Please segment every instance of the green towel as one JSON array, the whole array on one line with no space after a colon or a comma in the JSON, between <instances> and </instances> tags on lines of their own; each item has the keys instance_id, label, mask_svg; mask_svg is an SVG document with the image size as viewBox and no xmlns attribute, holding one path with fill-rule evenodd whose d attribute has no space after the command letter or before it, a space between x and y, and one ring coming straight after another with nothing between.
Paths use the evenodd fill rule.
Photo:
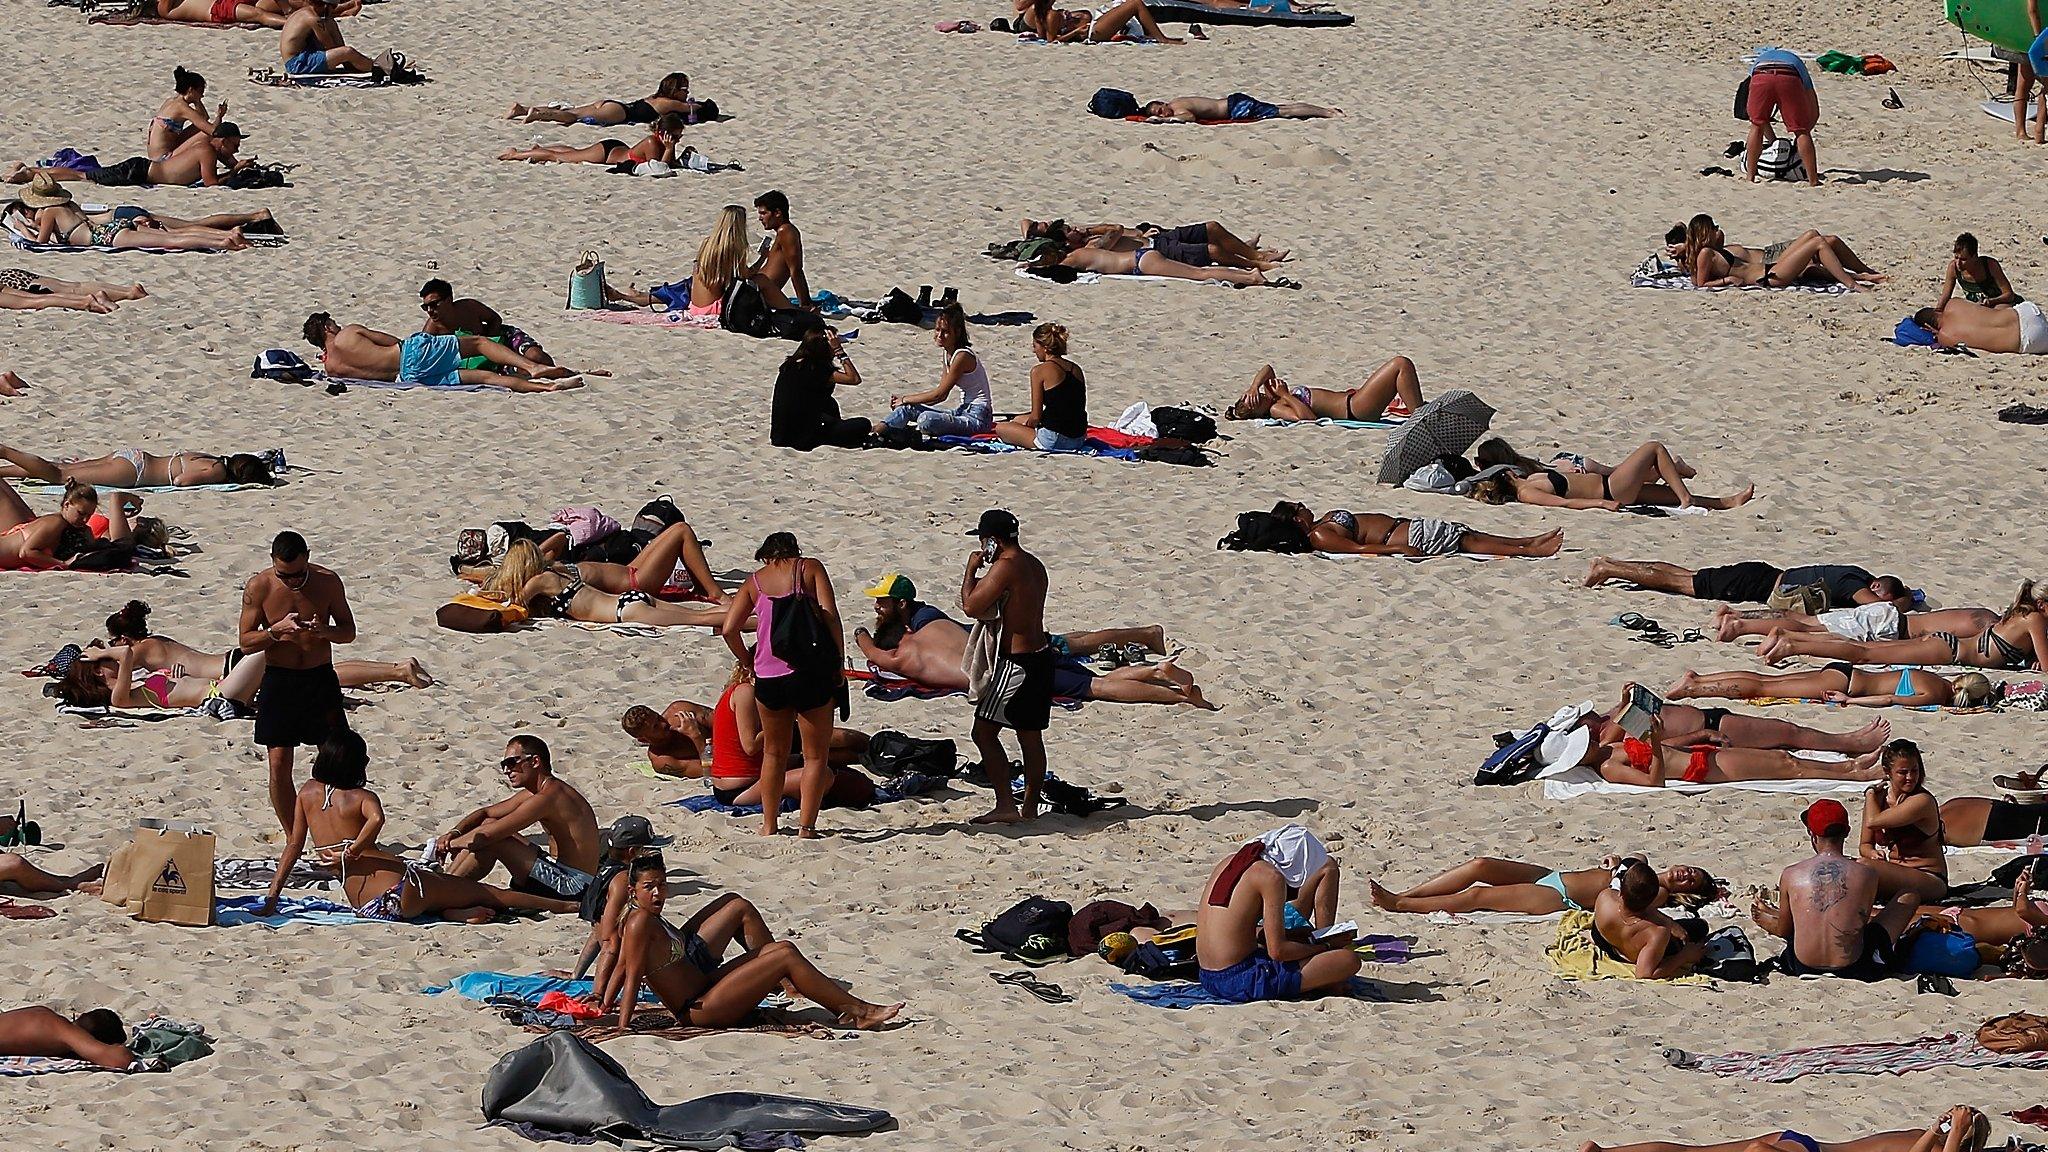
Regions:
<instances>
[{"instance_id":1,"label":"green towel","mask_svg":"<svg viewBox=\"0 0 2048 1152\"><path fill-rule=\"evenodd\" d=\"M169 1021L157 1020L138 1025L129 1046L137 1059L157 1059L166 1067L174 1067L212 1054L213 1046L201 1030Z\"/></svg>"},{"instance_id":2,"label":"green towel","mask_svg":"<svg viewBox=\"0 0 2048 1152\"><path fill-rule=\"evenodd\" d=\"M1852 74L1862 74L1864 66L1862 57L1837 51L1831 51L1815 59L1816 66L1831 73Z\"/></svg>"}]
</instances>

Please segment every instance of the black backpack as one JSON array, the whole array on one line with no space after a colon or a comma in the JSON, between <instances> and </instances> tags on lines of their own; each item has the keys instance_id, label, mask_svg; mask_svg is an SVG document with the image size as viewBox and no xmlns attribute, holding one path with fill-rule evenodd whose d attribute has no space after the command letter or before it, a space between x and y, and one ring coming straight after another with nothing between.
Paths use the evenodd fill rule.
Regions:
<instances>
[{"instance_id":1,"label":"black backpack","mask_svg":"<svg viewBox=\"0 0 2048 1152\"><path fill-rule=\"evenodd\" d=\"M1239 513L1236 531L1218 541L1218 547L1236 551L1254 551L1284 553L1305 553L1312 550L1307 535L1294 520L1265 510Z\"/></svg>"},{"instance_id":2,"label":"black backpack","mask_svg":"<svg viewBox=\"0 0 2048 1152\"><path fill-rule=\"evenodd\" d=\"M1067 936L1073 910L1069 904L1034 896L1023 900L984 925L978 933L959 930L955 935L983 951L1001 954L1025 963L1043 963L1068 957Z\"/></svg>"},{"instance_id":3,"label":"black backpack","mask_svg":"<svg viewBox=\"0 0 2048 1152\"><path fill-rule=\"evenodd\" d=\"M720 328L764 339L770 334L770 310L758 286L745 279L736 279L726 293L720 317Z\"/></svg>"},{"instance_id":4,"label":"black backpack","mask_svg":"<svg viewBox=\"0 0 2048 1152\"><path fill-rule=\"evenodd\" d=\"M1150 414L1159 437L1183 441L1190 444L1206 443L1216 437L1218 431L1214 419L1202 412L1180 407L1166 406L1151 409Z\"/></svg>"},{"instance_id":5,"label":"black backpack","mask_svg":"<svg viewBox=\"0 0 2048 1152\"><path fill-rule=\"evenodd\" d=\"M1128 800L1122 797L1099 797L1082 787L1048 776L1041 782L1040 797L1051 812L1086 818L1099 812L1116 809L1128 805Z\"/></svg>"},{"instance_id":6,"label":"black backpack","mask_svg":"<svg viewBox=\"0 0 2048 1152\"><path fill-rule=\"evenodd\" d=\"M1119 968L1127 974L1141 976L1154 980L1191 979L1197 975L1196 935L1193 928L1164 933L1141 944L1124 959Z\"/></svg>"},{"instance_id":7,"label":"black backpack","mask_svg":"<svg viewBox=\"0 0 2048 1152\"><path fill-rule=\"evenodd\" d=\"M1135 450L1135 454L1140 460L1186 466L1209 466L1213 463L1202 449L1186 445L1172 445L1156 443Z\"/></svg>"},{"instance_id":8,"label":"black backpack","mask_svg":"<svg viewBox=\"0 0 2048 1152\"><path fill-rule=\"evenodd\" d=\"M223 182L227 187L238 190L250 190L289 187L287 175L291 167L282 164L255 163L230 172Z\"/></svg>"},{"instance_id":9,"label":"black backpack","mask_svg":"<svg viewBox=\"0 0 2048 1152\"><path fill-rule=\"evenodd\" d=\"M862 757L862 764L878 777L893 778L914 774L937 779L946 779L957 775L958 752L954 741L913 738L899 731L883 730L871 736L868 747Z\"/></svg>"},{"instance_id":10,"label":"black backpack","mask_svg":"<svg viewBox=\"0 0 2048 1152\"><path fill-rule=\"evenodd\" d=\"M824 319L818 314L804 309L778 309L767 312L764 336L794 341L800 341L813 332L822 331L826 326Z\"/></svg>"}]
</instances>

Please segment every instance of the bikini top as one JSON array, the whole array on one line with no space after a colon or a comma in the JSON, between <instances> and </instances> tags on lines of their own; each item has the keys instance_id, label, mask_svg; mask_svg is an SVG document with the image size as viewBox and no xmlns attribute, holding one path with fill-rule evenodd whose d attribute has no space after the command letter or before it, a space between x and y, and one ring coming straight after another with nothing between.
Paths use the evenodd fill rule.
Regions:
<instances>
[{"instance_id":1,"label":"bikini top","mask_svg":"<svg viewBox=\"0 0 2048 1152\"><path fill-rule=\"evenodd\" d=\"M1554 495L1560 497L1567 497L1569 490L1569 480L1560 472L1554 469L1544 468L1541 473L1546 477Z\"/></svg>"},{"instance_id":2,"label":"bikini top","mask_svg":"<svg viewBox=\"0 0 2048 1152\"><path fill-rule=\"evenodd\" d=\"M563 591L548 598L543 614L554 617L567 618L571 606L577 594L584 589L585 585L580 573L570 578Z\"/></svg>"}]
</instances>

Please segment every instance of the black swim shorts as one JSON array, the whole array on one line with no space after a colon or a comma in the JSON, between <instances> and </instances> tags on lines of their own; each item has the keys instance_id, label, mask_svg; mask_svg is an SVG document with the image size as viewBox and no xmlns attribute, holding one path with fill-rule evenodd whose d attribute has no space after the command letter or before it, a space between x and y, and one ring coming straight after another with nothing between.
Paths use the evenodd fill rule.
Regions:
<instances>
[{"instance_id":1,"label":"black swim shorts","mask_svg":"<svg viewBox=\"0 0 2048 1152\"><path fill-rule=\"evenodd\" d=\"M1733 565L1703 568L1696 571L1693 577L1694 598L1735 603L1766 603L1776 588L1782 570L1761 562L1744 562Z\"/></svg>"},{"instance_id":2,"label":"black swim shorts","mask_svg":"<svg viewBox=\"0 0 2048 1152\"><path fill-rule=\"evenodd\" d=\"M998 659L990 685L977 704L976 719L1021 732L1042 732L1048 727L1053 695L1055 655L1049 645L1035 652L1021 655L1004 655Z\"/></svg>"},{"instance_id":3,"label":"black swim shorts","mask_svg":"<svg viewBox=\"0 0 2048 1152\"><path fill-rule=\"evenodd\" d=\"M268 748L320 745L331 732L346 728L341 689L332 663L300 670L267 665L256 700L255 743Z\"/></svg>"}]
</instances>

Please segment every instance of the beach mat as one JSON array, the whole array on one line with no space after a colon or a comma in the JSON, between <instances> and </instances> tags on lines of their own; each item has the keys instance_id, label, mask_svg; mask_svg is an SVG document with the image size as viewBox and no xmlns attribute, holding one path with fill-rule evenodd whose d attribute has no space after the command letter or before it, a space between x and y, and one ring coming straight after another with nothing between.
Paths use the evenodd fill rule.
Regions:
<instances>
[{"instance_id":1,"label":"beach mat","mask_svg":"<svg viewBox=\"0 0 2048 1152\"><path fill-rule=\"evenodd\" d=\"M1159 1008L1178 1010L1210 1006L1240 1006L1235 1002L1213 995L1196 982L1172 981L1145 985L1110 983L1110 989L1138 1003ZM1354 975L1342 996L1348 998L1385 1003L1390 997L1373 982ZM1261 1003L1305 1003L1309 1000L1277 1001Z\"/></svg>"},{"instance_id":2,"label":"beach mat","mask_svg":"<svg viewBox=\"0 0 2048 1152\"><path fill-rule=\"evenodd\" d=\"M1974 1031L1922 1037L1905 1041L1811 1047L1764 1053L1734 1052L1721 1055L1699 1055L1675 1048L1666 1049L1662 1056L1672 1067L1767 1083L1786 1083L1805 1076L1826 1074L1891 1075L1958 1068L2008 1067L2048 1070L2048 1052L1996 1053L1980 1045Z\"/></svg>"},{"instance_id":3,"label":"beach mat","mask_svg":"<svg viewBox=\"0 0 2048 1152\"><path fill-rule=\"evenodd\" d=\"M1677 779L1669 780L1662 789L1604 781L1594 767L1580 766L1543 778L1544 797L1549 800L1568 800L1590 795L1636 795L1666 793L1695 794L1711 791L1741 791L1801 795L1818 795L1862 792L1871 786L1869 781L1807 779L1803 780L1762 780L1719 783L1692 783ZM1794 753L1808 759L1827 759L1830 754Z\"/></svg>"}]
</instances>

